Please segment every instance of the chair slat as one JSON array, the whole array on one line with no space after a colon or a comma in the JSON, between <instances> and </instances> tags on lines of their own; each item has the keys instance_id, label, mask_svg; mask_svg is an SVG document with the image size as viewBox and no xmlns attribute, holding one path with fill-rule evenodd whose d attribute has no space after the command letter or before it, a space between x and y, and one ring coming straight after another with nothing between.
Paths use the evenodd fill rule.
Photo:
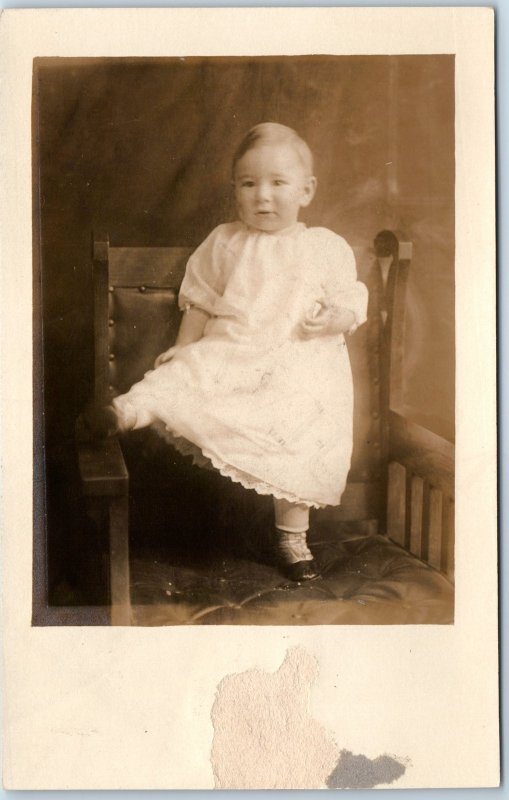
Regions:
<instances>
[{"instance_id":1,"label":"chair slat","mask_svg":"<svg viewBox=\"0 0 509 800\"><path fill-rule=\"evenodd\" d=\"M431 487L429 495L429 524L428 547L428 563L433 567L437 569L441 569L442 531L442 514L443 496L441 490Z\"/></svg>"},{"instance_id":2,"label":"chair slat","mask_svg":"<svg viewBox=\"0 0 509 800\"><path fill-rule=\"evenodd\" d=\"M406 469L400 464L396 462L391 462L388 468L388 494L387 517L387 536L398 544L405 547L406 533Z\"/></svg>"},{"instance_id":3,"label":"chair slat","mask_svg":"<svg viewBox=\"0 0 509 800\"><path fill-rule=\"evenodd\" d=\"M422 553L422 537L424 481L418 476L413 475L411 482L410 517L410 552L420 558Z\"/></svg>"},{"instance_id":4,"label":"chair slat","mask_svg":"<svg viewBox=\"0 0 509 800\"><path fill-rule=\"evenodd\" d=\"M391 411L389 415L390 448L391 460L404 464L410 473L417 474L434 486L442 490L445 495L452 497L454 493L454 465L455 449L453 444L410 420L406 419L399 414Z\"/></svg>"},{"instance_id":5,"label":"chair slat","mask_svg":"<svg viewBox=\"0 0 509 800\"><path fill-rule=\"evenodd\" d=\"M443 525L442 548L442 571L444 571L451 582L454 582L454 565L455 519L455 505L453 499L446 498L443 504Z\"/></svg>"}]
</instances>

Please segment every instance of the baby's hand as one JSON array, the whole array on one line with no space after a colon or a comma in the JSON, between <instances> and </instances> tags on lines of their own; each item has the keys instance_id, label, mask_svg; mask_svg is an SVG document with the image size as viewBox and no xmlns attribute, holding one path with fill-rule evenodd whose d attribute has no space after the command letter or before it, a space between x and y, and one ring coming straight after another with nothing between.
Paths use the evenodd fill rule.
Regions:
<instances>
[{"instance_id":1,"label":"baby's hand","mask_svg":"<svg viewBox=\"0 0 509 800\"><path fill-rule=\"evenodd\" d=\"M328 335L335 335L348 332L355 324L355 315L350 310L339 308L326 300L322 299L315 303L311 310L300 324L300 333L303 338L309 338Z\"/></svg>"},{"instance_id":2,"label":"baby's hand","mask_svg":"<svg viewBox=\"0 0 509 800\"><path fill-rule=\"evenodd\" d=\"M170 348L166 351L159 355L156 359L154 365L154 369L156 369L163 364L170 361L174 356L179 349L179 346L175 345Z\"/></svg>"}]
</instances>

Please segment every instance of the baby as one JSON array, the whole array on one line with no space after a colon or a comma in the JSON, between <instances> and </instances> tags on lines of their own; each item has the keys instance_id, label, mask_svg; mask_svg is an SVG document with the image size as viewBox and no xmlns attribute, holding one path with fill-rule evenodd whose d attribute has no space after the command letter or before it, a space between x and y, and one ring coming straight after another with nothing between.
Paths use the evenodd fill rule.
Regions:
<instances>
[{"instance_id":1,"label":"baby","mask_svg":"<svg viewBox=\"0 0 509 800\"><path fill-rule=\"evenodd\" d=\"M317 577L318 571L307 543L310 508L339 504L349 470L352 445L353 392L350 365L344 336L366 320L367 289L357 281L354 254L344 239L325 228L308 228L298 220L299 212L312 201L316 188L311 150L293 129L274 123L262 123L248 131L233 158L233 181L239 220L216 227L189 259L178 302L184 313L175 345L156 359L155 368L103 412L101 421L95 413L95 428L126 431L153 424L179 451L192 454L198 465L212 464L221 474L261 494L273 496L275 515L275 547L280 567L291 580L302 581Z\"/></svg>"}]
</instances>

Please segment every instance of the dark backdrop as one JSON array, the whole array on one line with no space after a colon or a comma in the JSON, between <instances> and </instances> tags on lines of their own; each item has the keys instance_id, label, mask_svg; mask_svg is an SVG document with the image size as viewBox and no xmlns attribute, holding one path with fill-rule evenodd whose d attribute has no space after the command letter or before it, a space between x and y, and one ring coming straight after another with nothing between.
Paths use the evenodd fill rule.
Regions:
<instances>
[{"instance_id":1,"label":"dark backdrop","mask_svg":"<svg viewBox=\"0 0 509 800\"><path fill-rule=\"evenodd\" d=\"M55 575L66 569L70 516L77 514L71 490L73 429L75 418L91 391L92 357L90 245L92 229L108 231L112 245L197 245L215 225L234 217L230 185L231 155L244 132L259 121L274 120L298 129L316 155L317 196L303 218L310 225L325 225L343 236L353 245L367 245L381 228L399 229L414 242L406 352L406 401L443 431L452 432L454 417L454 61L452 56L335 57L192 59L36 59L34 71L34 195L38 238L36 274L41 276L42 315L35 320L43 325L42 378L46 456L50 551Z\"/></svg>"}]
</instances>

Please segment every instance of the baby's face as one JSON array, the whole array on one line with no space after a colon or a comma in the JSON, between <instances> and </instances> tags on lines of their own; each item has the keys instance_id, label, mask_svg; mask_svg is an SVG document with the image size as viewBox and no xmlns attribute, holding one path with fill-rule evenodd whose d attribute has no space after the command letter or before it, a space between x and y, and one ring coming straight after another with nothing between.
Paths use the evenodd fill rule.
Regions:
<instances>
[{"instance_id":1,"label":"baby's face","mask_svg":"<svg viewBox=\"0 0 509 800\"><path fill-rule=\"evenodd\" d=\"M237 162L234 176L235 194L240 218L251 227L266 232L276 232L289 227L297 221L300 209L310 203L314 194L316 183L315 177L307 175L296 151L290 145L262 144L250 150Z\"/></svg>"}]
</instances>

